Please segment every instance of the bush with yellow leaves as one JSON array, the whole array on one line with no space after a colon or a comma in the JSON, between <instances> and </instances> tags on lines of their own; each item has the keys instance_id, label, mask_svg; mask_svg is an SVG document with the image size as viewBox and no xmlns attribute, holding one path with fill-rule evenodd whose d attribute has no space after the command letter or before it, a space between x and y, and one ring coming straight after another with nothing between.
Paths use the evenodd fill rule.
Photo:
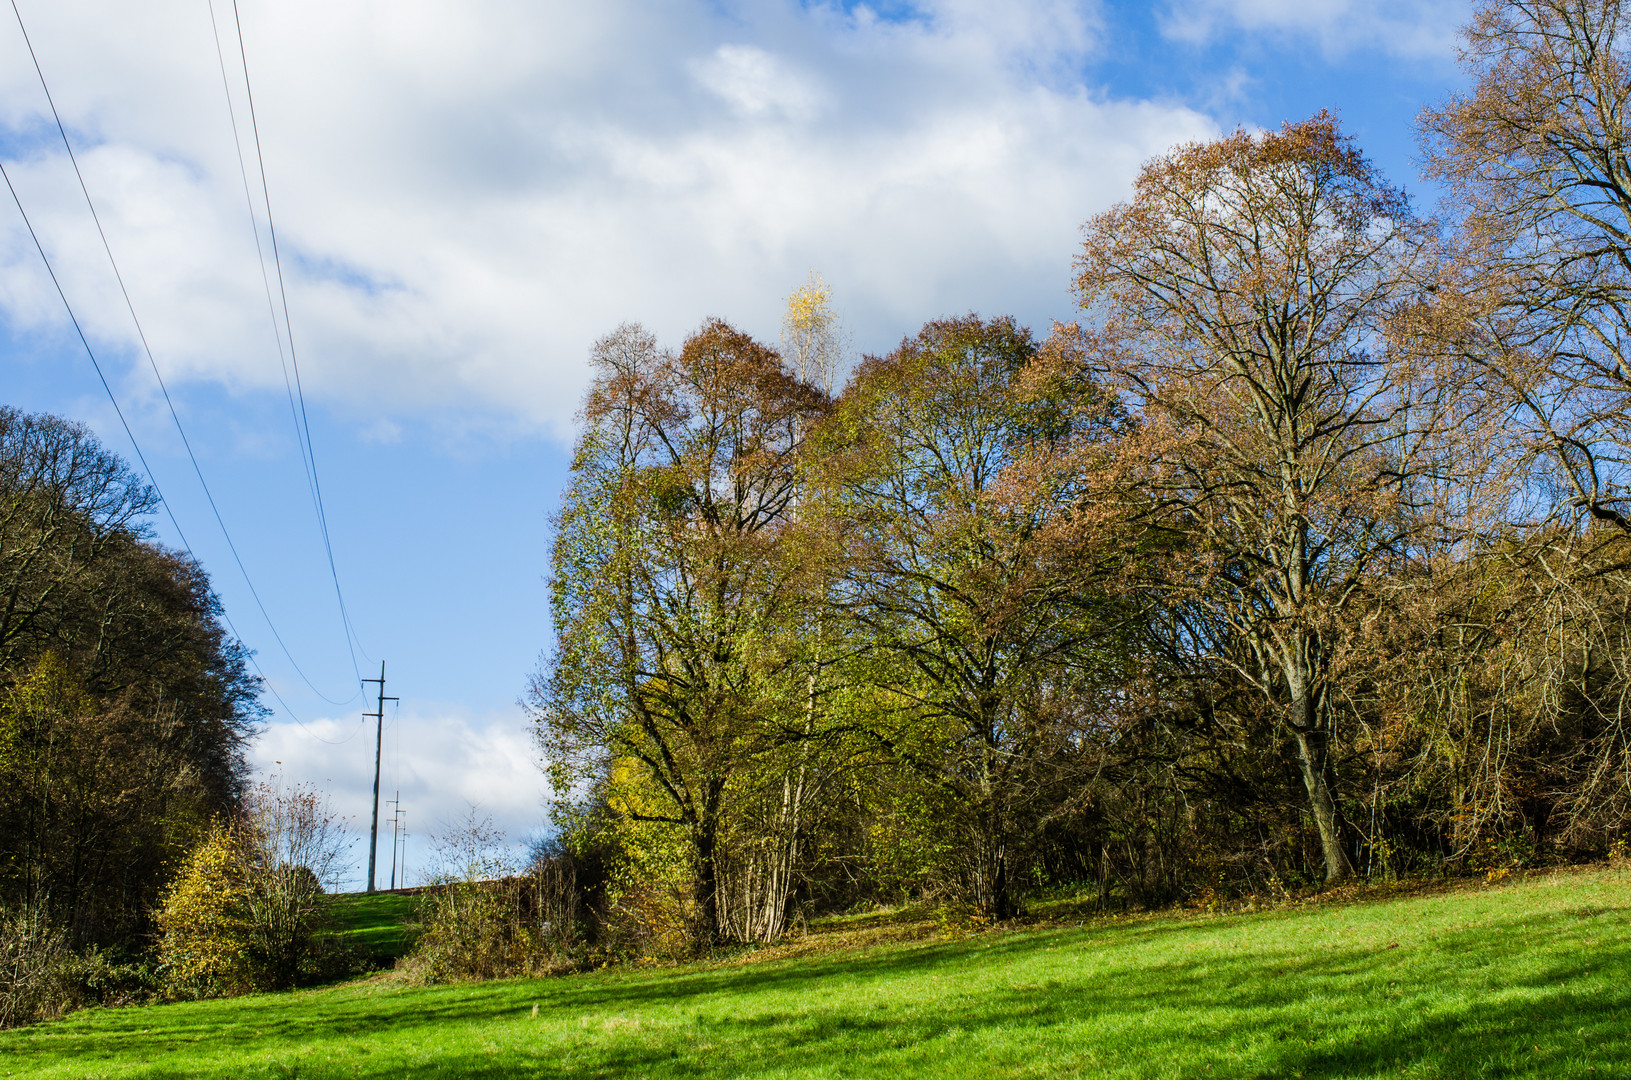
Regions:
<instances>
[{"instance_id":1,"label":"bush with yellow leaves","mask_svg":"<svg viewBox=\"0 0 1631 1080\"><path fill-rule=\"evenodd\" d=\"M250 953L250 925L239 835L228 823L216 821L189 854L177 875L165 892L157 920L162 934L158 953L166 989L172 996L205 997L242 992L255 987L254 967Z\"/></svg>"},{"instance_id":2,"label":"bush with yellow leaves","mask_svg":"<svg viewBox=\"0 0 1631 1080\"><path fill-rule=\"evenodd\" d=\"M246 797L236 821L214 823L188 856L164 895L158 919L161 931L160 960L167 992L174 996L212 996L256 990L279 989L350 972L362 958L348 956L331 938L322 935L329 901L322 885L342 871L350 833L320 793L309 787L281 788L274 783L257 785Z\"/></svg>"}]
</instances>

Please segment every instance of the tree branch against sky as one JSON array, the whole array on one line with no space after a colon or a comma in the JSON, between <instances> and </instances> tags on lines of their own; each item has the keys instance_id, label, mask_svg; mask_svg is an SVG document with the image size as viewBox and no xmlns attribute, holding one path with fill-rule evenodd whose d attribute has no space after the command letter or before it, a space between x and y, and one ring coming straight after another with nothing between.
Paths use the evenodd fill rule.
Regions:
<instances>
[{"instance_id":1,"label":"tree branch against sky","mask_svg":"<svg viewBox=\"0 0 1631 1080\"><path fill-rule=\"evenodd\" d=\"M514 493L561 486L592 340L632 312L671 341L717 310L763 341L775 341L784 300L812 265L823 269L858 348L883 352L928 317L967 310L1004 311L1037 328L1071 312L1066 266L1080 220L1123 195L1141 160L1175 142L1333 106L1396 173L1409 157L1408 116L1446 85L1453 63L1418 47L1443 20L1443 5L1201 5L1217 15L1205 40L1173 36L1165 19L1195 6L1036 0L1004 5L645 4L428 0L396 11L384 27L364 6L294 1L242 7L244 36L312 424L330 494L335 553L366 650L403 672L400 756L404 804L426 828L481 798L516 837L538 826L539 781L527 766L504 768L527 738L513 690L548 628L536 554L550 541L542 504ZM160 0L139 10L104 0L18 3L161 370L258 589L317 691L309 692L256 613L167 419L146 407L156 395L19 33L0 30L0 150L175 515L273 688L287 700L252 753L259 768L335 787L347 812L365 810L372 772L367 756L334 749L358 728L343 637L311 579L323 569L287 405L207 4ZM10 209L0 215L0 356L11 404L86 421L116 453L135 459L19 222ZM240 127L248 117L232 34L223 28L231 98ZM483 520L480 558L444 559ZM168 520L154 534L179 547Z\"/></svg>"},{"instance_id":2,"label":"tree branch against sky","mask_svg":"<svg viewBox=\"0 0 1631 1080\"><path fill-rule=\"evenodd\" d=\"M1586 515L1631 535L1631 164L1631 15L1616 0L1525 0L1515 3L1483 3L1467 31L1462 64L1472 79L1471 88L1422 113L1421 129L1432 175L1453 189L1464 227L1463 265L1457 293L1465 354L1496 374L1537 469L1530 477L1557 494L1547 512Z\"/></svg>"}]
</instances>

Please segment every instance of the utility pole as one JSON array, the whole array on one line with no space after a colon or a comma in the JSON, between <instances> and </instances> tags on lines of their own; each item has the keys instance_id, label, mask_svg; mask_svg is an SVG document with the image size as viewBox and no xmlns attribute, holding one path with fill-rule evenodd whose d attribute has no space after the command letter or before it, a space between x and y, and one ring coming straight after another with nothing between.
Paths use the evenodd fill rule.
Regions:
<instances>
[{"instance_id":1,"label":"utility pole","mask_svg":"<svg viewBox=\"0 0 1631 1080\"><path fill-rule=\"evenodd\" d=\"M400 790L395 791L396 798L387 802L395 808L392 812L393 836L393 856L391 874L391 888L394 892L397 886L397 863L398 841L402 823L405 813L401 807ZM404 884L405 882L405 865L404 867Z\"/></svg>"},{"instance_id":2,"label":"utility pole","mask_svg":"<svg viewBox=\"0 0 1631 1080\"><path fill-rule=\"evenodd\" d=\"M379 691L376 712L372 714L363 714L365 718L370 716L376 719L376 755L373 791L373 800L368 867L367 893L376 892L376 869L379 797L383 718L383 704L384 700L399 701L398 697L388 697L383 694L385 682L385 662L381 660L381 676L377 679L365 679L361 682L377 682Z\"/></svg>"},{"instance_id":3,"label":"utility pole","mask_svg":"<svg viewBox=\"0 0 1631 1080\"><path fill-rule=\"evenodd\" d=\"M401 840L401 852L400 856L401 880L403 887L406 887L406 843L408 835L405 826L405 811L399 810L398 813L402 815L402 826L400 834Z\"/></svg>"}]
</instances>

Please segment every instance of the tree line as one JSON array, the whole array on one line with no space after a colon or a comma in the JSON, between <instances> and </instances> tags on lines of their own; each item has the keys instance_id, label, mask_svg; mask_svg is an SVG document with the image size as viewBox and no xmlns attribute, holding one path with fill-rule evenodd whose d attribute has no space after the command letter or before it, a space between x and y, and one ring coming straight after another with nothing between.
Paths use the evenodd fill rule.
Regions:
<instances>
[{"instance_id":1,"label":"tree line","mask_svg":"<svg viewBox=\"0 0 1631 1080\"><path fill-rule=\"evenodd\" d=\"M175 865L217 816L234 811L247 785L244 747L261 717L258 680L246 670L246 651L222 626L220 605L196 560L154 542L146 522L159 503L155 490L77 422L0 406L0 915L8 925L51 927L72 947L130 955L146 951L158 901Z\"/></svg>"},{"instance_id":2,"label":"tree line","mask_svg":"<svg viewBox=\"0 0 1631 1080\"><path fill-rule=\"evenodd\" d=\"M1038 336L1007 317L938 318L834 385L841 346L827 292L814 282L790 301L780 350L711 319L673 351L632 323L600 340L551 557L554 637L526 695L561 802L564 842L602 864L599 932L643 951L773 939L801 914L908 896L939 897L984 920L1010 917L1039 889L1089 884L1106 903L1278 891L1315 882L1603 856L1623 850L1631 801L1630 656L1631 153L1622 108L1631 91L1623 13L1613 0L1482 3L1464 37L1469 88L1421 114L1426 173L1450 194L1441 217L1421 216L1329 116L1177 147L1143 166L1129 198L1086 222L1073 276L1079 318Z\"/></svg>"}]
</instances>

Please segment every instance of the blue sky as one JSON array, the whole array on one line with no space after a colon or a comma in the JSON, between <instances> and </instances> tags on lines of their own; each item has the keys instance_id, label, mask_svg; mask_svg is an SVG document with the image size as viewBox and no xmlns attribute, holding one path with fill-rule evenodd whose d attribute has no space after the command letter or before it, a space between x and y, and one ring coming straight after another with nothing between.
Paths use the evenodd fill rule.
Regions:
<instances>
[{"instance_id":1,"label":"blue sky","mask_svg":"<svg viewBox=\"0 0 1631 1080\"><path fill-rule=\"evenodd\" d=\"M0 151L172 510L282 702L252 754L259 770L324 785L365 830L372 749L351 696L383 657L399 706L387 726L386 790L400 786L413 835L410 875L430 864L429 834L476 802L515 838L542 826L546 792L516 700L549 637L543 574L591 342L624 320L641 320L671 343L715 313L773 342L784 297L813 269L827 277L857 351L883 351L930 317L970 310L1011 313L1038 328L1071 315L1070 264L1081 221L1124 195L1139 162L1178 141L1335 110L1389 177L1434 203L1417 179L1414 116L1457 86L1455 35L1465 4L1319 0L1180 0L1151 4L1037 0L827 5L798 3L240 0L245 44L334 559L363 653L348 650L300 457L255 239L269 243L254 156L249 157L253 227L230 123L249 124L229 0L219 0L227 90L205 0L18 0L138 313L238 552L294 660L280 650L235 564L178 440L58 141L16 23L0 18ZM0 203L0 401L82 419L127 456L130 445L10 202Z\"/></svg>"}]
</instances>

